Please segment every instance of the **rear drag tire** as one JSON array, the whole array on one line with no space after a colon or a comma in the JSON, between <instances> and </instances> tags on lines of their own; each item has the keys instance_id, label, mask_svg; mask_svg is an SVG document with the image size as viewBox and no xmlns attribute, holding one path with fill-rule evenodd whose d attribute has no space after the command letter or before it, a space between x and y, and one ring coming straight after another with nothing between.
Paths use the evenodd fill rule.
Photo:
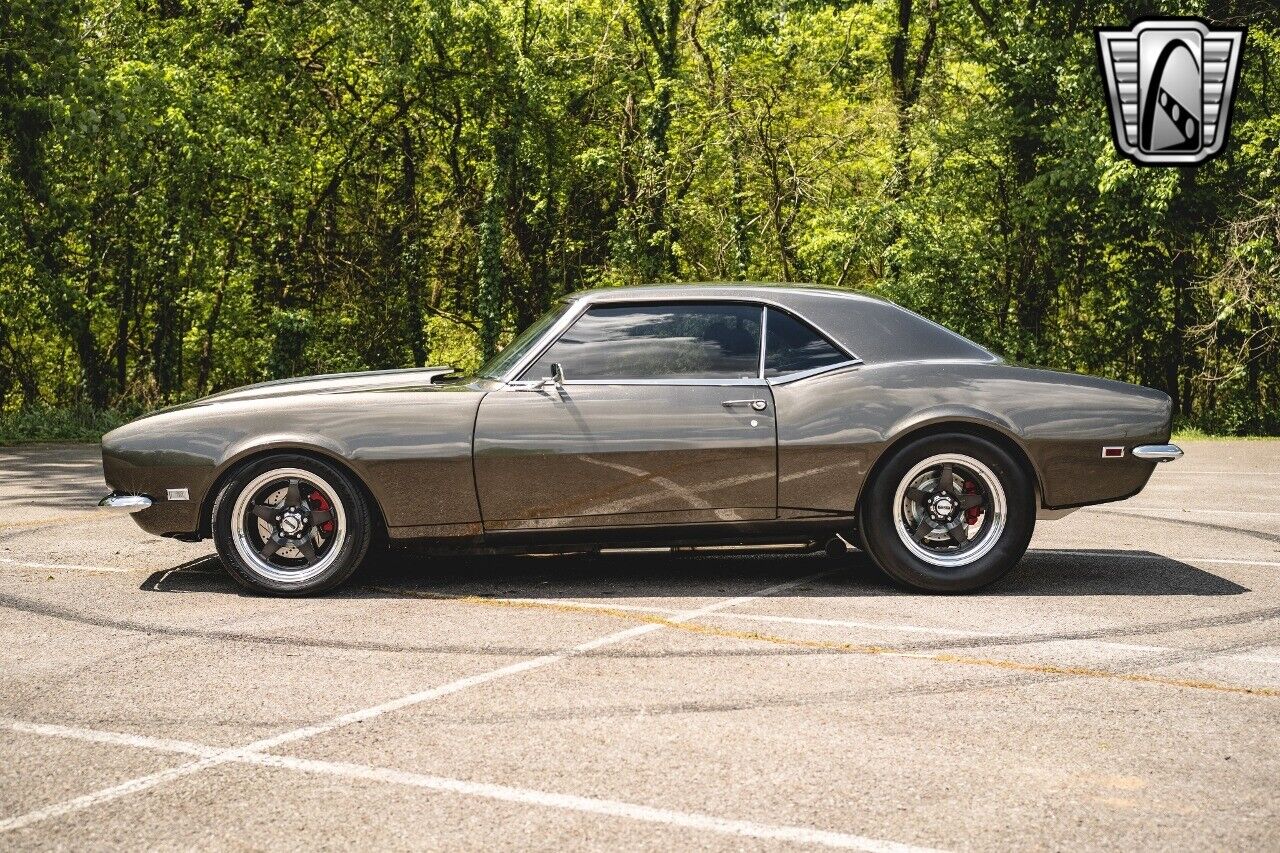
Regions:
<instances>
[{"instance_id":1,"label":"rear drag tire","mask_svg":"<svg viewBox=\"0 0 1280 853\"><path fill-rule=\"evenodd\" d=\"M1013 568L1025 553L1034 529L1036 512L1033 474L1006 449L987 439L964 433L941 433L920 438L902 447L877 471L859 501L858 526L868 554L884 573L900 584L921 591L950 593L973 590L995 582ZM972 475L970 482L988 480L982 520L975 537L964 544L917 542L903 516L910 514L903 497L907 490L920 494L912 485L929 476L930 464L942 465L949 459L954 463L953 471L968 470ZM929 536L942 537L941 529L931 530Z\"/></svg>"}]
</instances>

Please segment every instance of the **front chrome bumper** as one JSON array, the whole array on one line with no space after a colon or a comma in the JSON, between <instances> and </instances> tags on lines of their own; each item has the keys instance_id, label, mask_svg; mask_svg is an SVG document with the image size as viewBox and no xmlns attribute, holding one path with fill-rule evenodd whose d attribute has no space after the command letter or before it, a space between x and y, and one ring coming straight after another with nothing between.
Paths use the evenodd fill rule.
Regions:
<instances>
[{"instance_id":1,"label":"front chrome bumper","mask_svg":"<svg viewBox=\"0 0 1280 853\"><path fill-rule=\"evenodd\" d=\"M134 513L149 508L152 504L152 499L145 495L137 495L113 493L101 499L97 505L99 509L109 512L123 514Z\"/></svg>"},{"instance_id":2,"label":"front chrome bumper","mask_svg":"<svg viewBox=\"0 0 1280 853\"><path fill-rule=\"evenodd\" d=\"M1134 457L1148 461L1167 462L1181 458L1184 454L1180 447L1173 444L1164 444L1162 445L1145 445L1134 447L1131 452Z\"/></svg>"}]
</instances>

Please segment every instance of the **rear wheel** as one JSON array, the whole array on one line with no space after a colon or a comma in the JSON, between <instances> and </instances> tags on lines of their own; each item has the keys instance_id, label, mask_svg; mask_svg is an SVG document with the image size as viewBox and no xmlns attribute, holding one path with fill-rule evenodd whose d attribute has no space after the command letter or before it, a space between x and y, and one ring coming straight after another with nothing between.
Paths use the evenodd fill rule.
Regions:
<instances>
[{"instance_id":1,"label":"rear wheel","mask_svg":"<svg viewBox=\"0 0 1280 853\"><path fill-rule=\"evenodd\" d=\"M229 479L216 500L213 510L214 543L225 567L236 580L252 589L278 595L306 595L328 590L347 580L359 565L369 548L372 524L368 505L360 489L343 472L319 460L294 454L279 454L246 464Z\"/></svg>"},{"instance_id":2,"label":"rear wheel","mask_svg":"<svg viewBox=\"0 0 1280 853\"><path fill-rule=\"evenodd\" d=\"M1026 551L1034 527L1035 510L1033 477L1007 450L988 440L960 432L923 437L897 450L864 491L859 508L860 529L872 559L892 578L916 589L945 592L970 590L993 582L1012 568Z\"/></svg>"}]
</instances>

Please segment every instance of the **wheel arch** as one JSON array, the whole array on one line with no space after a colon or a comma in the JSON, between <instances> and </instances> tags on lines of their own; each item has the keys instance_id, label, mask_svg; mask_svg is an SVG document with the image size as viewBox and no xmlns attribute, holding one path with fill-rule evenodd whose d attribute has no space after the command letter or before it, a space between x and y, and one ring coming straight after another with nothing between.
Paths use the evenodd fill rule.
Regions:
<instances>
[{"instance_id":1,"label":"wheel arch","mask_svg":"<svg viewBox=\"0 0 1280 853\"><path fill-rule=\"evenodd\" d=\"M1031 473L1036 492L1037 511L1043 503L1044 489L1041 474L1020 438L1008 427L998 425L992 421L970 416L947 415L915 422L898 431L890 441L883 447L860 484L854 506L856 516L863 495L869 485L899 449L913 441L933 435L956 432L984 438L1006 450Z\"/></svg>"},{"instance_id":2,"label":"wheel arch","mask_svg":"<svg viewBox=\"0 0 1280 853\"><path fill-rule=\"evenodd\" d=\"M330 450L312 445L285 442L246 449L224 461L202 501L200 511L198 534L202 539L212 537L212 518L214 502L230 478L240 469L261 459L280 454L291 454L308 457L336 468L348 477L361 492L368 505L373 522L375 539L387 537L387 523L379 500L363 479L353 469L346 459Z\"/></svg>"}]
</instances>

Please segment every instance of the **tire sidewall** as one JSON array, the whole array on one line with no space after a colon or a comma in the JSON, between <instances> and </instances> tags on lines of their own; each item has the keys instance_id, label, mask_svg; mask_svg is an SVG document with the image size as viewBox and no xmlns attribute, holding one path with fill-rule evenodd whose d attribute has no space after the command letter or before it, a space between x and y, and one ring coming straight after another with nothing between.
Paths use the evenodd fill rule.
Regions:
<instances>
[{"instance_id":1,"label":"tire sidewall","mask_svg":"<svg viewBox=\"0 0 1280 853\"><path fill-rule=\"evenodd\" d=\"M963 433L940 433L915 440L898 449L876 473L859 503L859 525L870 554L879 567L896 581L918 589L937 592L959 592L974 589L995 581L1012 568L1027 550L1035 524L1035 491L1033 475L1004 448L987 439ZM949 453L964 454L984 463L998 479L1006 497L1006 523L999 539L990 551L974 562L958 567L935 566L914 555L899 539L895 493L900 482L914 465L931 456Z\"/></svg>"},{"instance_id":2,"label":"tire sidewall","mask_svg":"<svg viewBox=\"0 0 1280 853\"><path fill-rule=\"evenodd\" d=\"M236 581L249 589L278 596L298 596L316 594L333 588L347 580L363 560L368 550L372 534L369 508L362 491L352 478L334 466L309 456L283 453L261 458L244 464L231 475L217 496L212 510L212 527L215 546L224 566ZM263 576L239 554L234 542L234 506L243 489L260 475L274 470L292 468L311 472L327 482L336 492L346 511L347 532L336 559L323 573L303 583L288 584Z\"/></svg>"}]
</instances>

